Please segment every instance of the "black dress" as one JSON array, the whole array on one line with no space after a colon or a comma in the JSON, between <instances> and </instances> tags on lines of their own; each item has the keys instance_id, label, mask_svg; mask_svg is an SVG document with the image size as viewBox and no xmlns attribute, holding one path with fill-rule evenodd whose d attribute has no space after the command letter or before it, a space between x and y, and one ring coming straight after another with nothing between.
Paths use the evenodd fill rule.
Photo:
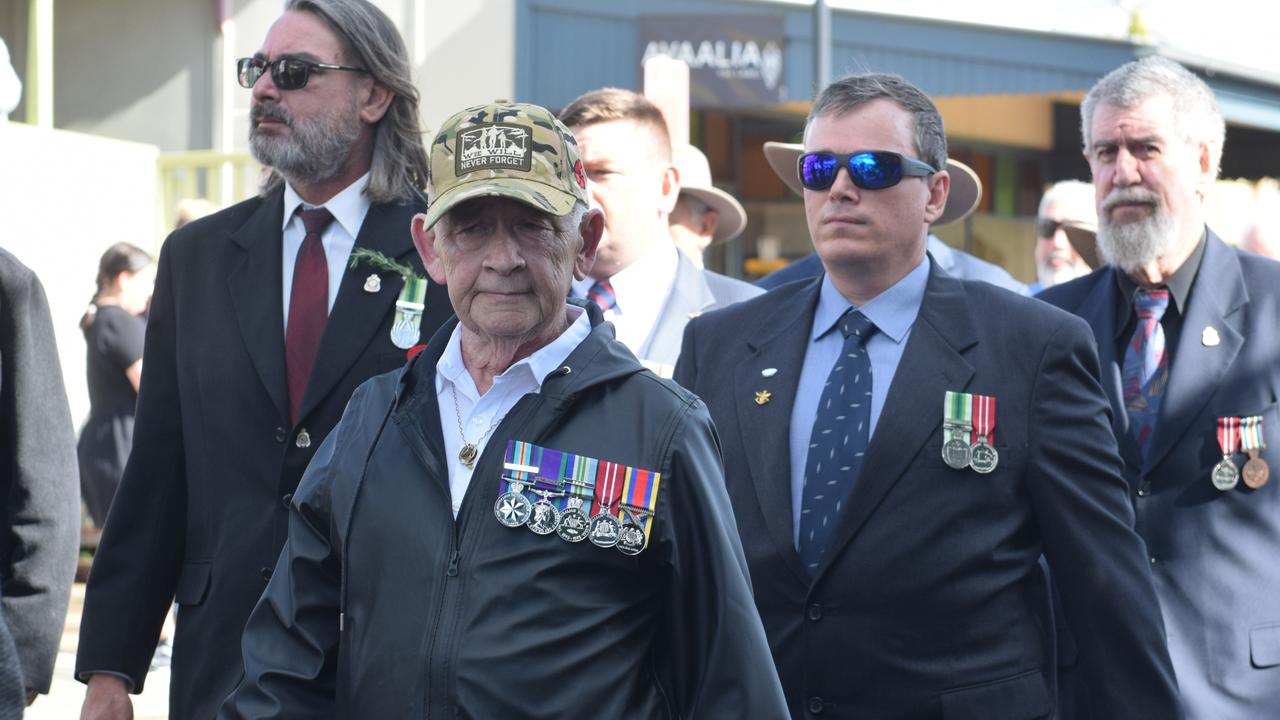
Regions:
<instances>
[{"instance_id":1,"label":"black dress","mask_svg":"<svg viewBox=\"0 0 1280 720\"><path fill-rule=\"evenodd\" d=\"M124 371L142 358L146 320L110 305L99 307L93 323L86 332L87 352L87 375L90 403L90 415L81 432L77 448L81 480L81 492L95 525L102 528L113 496L120 481L131 446L137 393Z\"/></svg>"}]
</instances>

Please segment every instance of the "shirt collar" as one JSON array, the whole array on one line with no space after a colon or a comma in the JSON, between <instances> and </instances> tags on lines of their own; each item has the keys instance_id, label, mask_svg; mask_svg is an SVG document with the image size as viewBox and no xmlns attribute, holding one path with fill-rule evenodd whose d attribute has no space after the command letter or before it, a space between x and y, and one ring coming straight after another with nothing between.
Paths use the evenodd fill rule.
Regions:
<instances>
[{"instance_id":1,"label":"shirt collar","mask_svg":"<svg viewBox=\"0 0 1280 720\"><path fill-rule=\"evenodd\" d=\"M351 238L358 237L359 230L371 203L363 193L369 181L369 173L366 173L327 201L322 206L328 209L338 223ZM282 223L282 230L287 227L299 206L314 207L304 201L290 185L286 182L283 199L284 203Z\"/></svg>"},{"instance_id":2,"label":"shirt collar","mask_svg":"<svg viewBox=\"0 0 1280 720\"><path fill-rule=\"evenodd\" d=\"M1205 251L1207 234L1202 233L1201 237L1193 251L1188 258L1168 279L1164 286L1168 290L1175 309L1179 316L1185 316L1190 293ZM1118 289L1122 298L1127 300L1118 308L1119 316L1116 323L1117 336L1124 332L1132 312L1133 302L1139 287L1131 278L1117 268L1115 274Z\"/></svg>"},{"instance_id":3,"label":"shirt collar","mask_svg":"<svg viewBox=\"0 0 1280 720\"><path fill-rule=\"evenodd\" d=\"M877 330L891 339L895 344L901 343L909 329L914 323L923 300L929 274L929 263L926 255L918 265L897 282L858 309L876 326ZM854 307L834 286L829 275L824 273L810 340L815 341L833 329L839 319L849 308Z\"/></svg>"},{"instance_id":4,"label":"shirt collar","mask_svg":"<svg viewBox=\"0 0 1280 720\"><path fill-rule=\"evenodd\" d=\"M669 287L674 279L678 263L677 251L673 243L660 243L654 249L611 277L609 281L618 303L619 309L623 312L633 311L639 297L666 297L665 289ZM627 304L629 299L631 305L629 309Z\"/></svg>"},{"instance_id":5,"label":"shirt collar","mask_svg":"<svg viewBox=\"0 0 1280 720\"><path fill-rule=\"evenodd\" d=\"M516 362L495 378L495 383L504 378L512 378L522 375L534 385L533 393L539 391L543 380L561 366L572 351L590 334L591 326L588 314L580 306L565 304L566 317L570 323L569 327L554 340L528 356ZM467 371L462 359L460 347L462 327L460 323L452 331L447 345L437 364L437 377L462 387L474 389L474 382Z\"/></svg>"}]
</instances>

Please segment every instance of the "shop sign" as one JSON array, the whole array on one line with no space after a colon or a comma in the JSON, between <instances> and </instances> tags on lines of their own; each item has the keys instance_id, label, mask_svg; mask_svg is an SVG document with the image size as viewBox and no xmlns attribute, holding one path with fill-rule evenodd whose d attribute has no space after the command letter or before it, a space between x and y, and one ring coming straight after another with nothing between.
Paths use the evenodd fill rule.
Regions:
<instances>
[{"instance_id":1,"label":"shop sign","mask_svg":"<svg viewBox=\"0 0 1280 720\"><path fill-rule=\"evenodd\" d=\"M690 101L693 108L724 108L766 106L782 102L786 96L783 61L785 41L783 15L642 15L638 17L639 47L642 53L641 62L657 55L665 55L685 62L690 67Z\"/></svg>"}]
</instances>

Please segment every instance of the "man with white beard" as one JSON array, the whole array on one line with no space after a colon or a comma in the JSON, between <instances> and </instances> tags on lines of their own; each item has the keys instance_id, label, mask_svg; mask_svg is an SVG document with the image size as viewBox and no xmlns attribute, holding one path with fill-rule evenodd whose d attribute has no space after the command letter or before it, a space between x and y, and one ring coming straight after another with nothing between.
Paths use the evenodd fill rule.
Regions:
<instances>
[{"instance_id":1,"label":"man with white beard","mask_svg":"<svg viewBox=\"0 0 1280 720\"><path fill-rule=\"evenodd\" d=\"M1094 203L1094 190L1091 184L1075 180L1066 180L1053 184L1041 198L1036 223L1037 238L1034 255L1038 281L1029 287L1032 296L1045 289L1090 273L1091 268L1071 244L1064 226L1071 225L1094 230L1097 221Z\"/></svg>"},{"instance_id":2,"label":"man with white beard","mask_svg":"<svg viewBox=\"0 0 1280 720\"><path fill-rule=\"evenodd\" d=\"M1180 65L1157 56L1125 64L1098 82L1081 105L1084 152L1092 171L1098 207L1098 249L1105 266L1082 278L1048 289L1038 297L1085 318L1093 328L1136 516L1136 528L1145 540L1185 714L1188 719L1280 717L1280 496L1280 483L1269 483L1269 467L1280 461L1280 340L1280 263L1228 247L1205 223L1204 196L1217 177L1225 132L1224 121L1209 86Z\"/></svg>"}]
</instances>

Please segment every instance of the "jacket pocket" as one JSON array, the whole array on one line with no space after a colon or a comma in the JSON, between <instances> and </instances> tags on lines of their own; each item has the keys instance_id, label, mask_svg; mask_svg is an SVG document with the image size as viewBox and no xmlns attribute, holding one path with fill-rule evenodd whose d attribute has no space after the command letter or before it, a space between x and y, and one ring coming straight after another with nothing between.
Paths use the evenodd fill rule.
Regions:
<instances>
[{"instance_id":1,"label":"jacket pocket","mask_svg":"<svg viewBox=\"0 0 1280 720\"><path fill-rule=\"evenodd\" d=\"M1051 704L1044 678L1039 670L1032 670L1015 676L974 686L944 692L941 697L942 715L945 720L1031 720L1048 717L1051 710Z\"/></svg>"},{"instance_id":2,"label":"jacket pocket","mask_svg":"<svg viewBox=\"0 0 1280 720\"><path fill-rule=\"evenodd\" d=\"M1256 668L1268 668L1280 665L1280 623L1255 627L1250 630L1250 652L1252 665Z\"/></svg>"},{"instance_id":3,"label":"jacket pocket","mask_svg":"<svg viewBox=\"0 0 1280 720\"><path fill-rule=\"evenodd\" d=\"M198 562L184 562L175 592L175 601L181 605L199 605L205 598L209 583L211 571L211 564L208 560Z\"/></svg>"}]
</instances>

